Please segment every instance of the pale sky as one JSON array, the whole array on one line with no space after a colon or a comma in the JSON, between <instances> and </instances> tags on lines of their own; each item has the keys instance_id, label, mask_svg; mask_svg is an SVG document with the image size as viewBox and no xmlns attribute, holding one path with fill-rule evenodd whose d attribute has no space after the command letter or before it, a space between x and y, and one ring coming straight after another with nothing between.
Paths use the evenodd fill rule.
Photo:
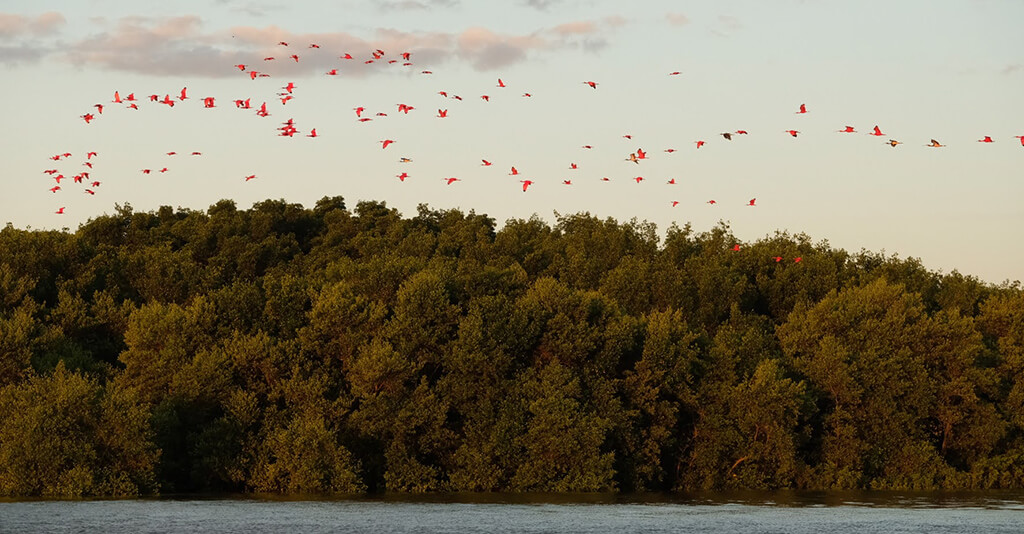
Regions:
<instances>
[{"instance_id":1,"label":"pale sky","mask_svg":"<svg viewBox=\"0 0 1024 534\"><path fill-rule=\"evenodd\" d=\"M725 220L740 240L752 241L785 229L854 253L862 249L920 258L929 269L973 275L991 283L1024 279L1024 147L1016 137L1024 134L1024 1L1010 0L631 2L596 0L419 0L367 2L173 1L78 0L37 4L0 0L1 157L5 164L0 221L24 229L70 228L129 203L139 212L166 205L202 210L227 197L243 208L270 197L312 206L320 197L342 195L352 209L361 200L380 200L412 217L418 204L486 213L498 222L537 215L553 224L556 212L651 221L663 232L672 222L704 231ZM113 102L115 92L139 98L137 111ZM298 133L284 138L276 128L291 118ZM71 177L83 171L100 186L73 182ZM175 99L175 107L148 101L151 94ZM278 95L290 81L295 87L287 104ZM254 109L237 109L232 100L249 98ZM640 148L648 154L639 164L626 159ZM719 133L748 130L727 142ZM47 169L67 176L58 185ZM202 98L215 97L215 107L206 109ZM398 112L398 103L415 107L407 114ZM266 101L269 117L254 113ZM377 48L385 55L366 65ZM877 124L885 136L867 135ZM372 121L357 121L356 108ZM525 193L519 180L534 182ZM946 147L926 147L933 138Z\"/></svg>"}]
</instances>

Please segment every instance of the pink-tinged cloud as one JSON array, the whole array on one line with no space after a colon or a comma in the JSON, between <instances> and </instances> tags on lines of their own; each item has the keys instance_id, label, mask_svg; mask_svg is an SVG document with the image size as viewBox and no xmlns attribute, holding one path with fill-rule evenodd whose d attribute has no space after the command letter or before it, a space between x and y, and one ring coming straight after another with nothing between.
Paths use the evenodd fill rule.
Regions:
<instances>
[{"instance_id":1,"label":"pink-tinged cloud","mask_svg":"<svg viewBox=\"0 0 1024 534\"><path fill-rule=\"evenodd\" d=\"M579 21L562 24L554 27L551 31L559 35L566 36L571 35L590 34L595 32L598 30L596 22L590 21Z\"/></svg>"},{"instance_id":2,"label":"pink-tinged cloud","mask_svg":"<svg viewBox=\"0 0 1024 534\"><path fill-rule=\"evenodd\" d=\"M226 30L208 31L197 15L170 18L125 17L113 22L100 19L91 21L102 30L78 42L67 44L61 57L72 64L154 75L224 77L241 75L232 65L247 64L248 68L273 75L300 76L322 73L335 68L347 75L364 75L383 72L409 72L432 68L447 61L462 60L479 70L495 69L526 60L532 54L575 48L595 50L607 45L606 35L626 21L621 17L608 17L595 21L576 21L522 35L498 33L484 27L474 27L457 34L434 32L406 32L383 27L366 37L340 32L298 34L273 25L263 27L237 26ZM388 64L405 52L411 52L413 66L402 65L403 60ZM387 57L365 63L377 49L384 50ZM350 53L355 60L340 59Z\"/></svg>"},{"instance_id":3,"label":"pink-tinged cloud","mask_svg":"<svg viewBox=\"0 0 1024 534\"><path fill-rule=\"evenodd\" d=\"M0 38L8 38L28 34L35 36L42 36L54 34L67 22L64 16L56 12L47 12L35 17L4 13L0 13Z\"/></svg>"},{"instance_id":4,"label":"pink-tinged cloud","mask_svg":"<svg viewBox=\"0 0 1024 534\"><path fill-rule=\"evenodd\" d=\"M667 13L665 17L669 24L676 26L681 26L686 25L690 23L690 19L686 15L679 13Z\"/></svg>"},{"instance_id":5,"label":"pink-tinged cloud","mask_svg":"<svg viewBox=\"0 0 1024 534\"><path fill-rule=\"evenodd\" d=\"M595 21L579 21L562 24L541 33L557 38L557 47L574 48L580 48L588 52L594 52L603 48L608 44L607 36L619 27L627 24L627 19L621 16L614 15Z\"/></svg>"},{"instance_id":6,"label":"pink-tinged cloud","mask_svg":"<svg viewBox=\"0 0 1024 534\"><path fill-rule=\"evenodd\" d=\"M469 61L477 70L489 70L506 66L524 60L528 52L548 48L550 45L548 41L536 35L519 36L498 34L487 29L478 27L465 30L456 40L457 46L456 54L461 58Z\"/></svg>"},{"instance_id":7,"label":"pink-tinged cloud","mask_svg":"<svg viewBox=\"0 0 1024 534\"><path fill-rule=\"evenodd\" d=\"M73 64L95 66L115 70L160 75L196 74L207 76L227 76L225 65L245 56L241 51L222 48L219 42L222 38L202 33L202 22L196 15L168 18L154 19L143 17L127 17L120 19L112 30L89 37L68 47L64 57Z\"/></svg>"},{"instance_id":8,"label":"pink-tinged cloud","mask_svg":"<svg viewBox=\"0 0 1024 534\"><path fill-rule=\"evenodd\" d=\"M606 26L614 28L622 26L626 24L628 20L624 17L619 15L612 15L604 18L602 21Z\"/></svg>"}]
</instances>

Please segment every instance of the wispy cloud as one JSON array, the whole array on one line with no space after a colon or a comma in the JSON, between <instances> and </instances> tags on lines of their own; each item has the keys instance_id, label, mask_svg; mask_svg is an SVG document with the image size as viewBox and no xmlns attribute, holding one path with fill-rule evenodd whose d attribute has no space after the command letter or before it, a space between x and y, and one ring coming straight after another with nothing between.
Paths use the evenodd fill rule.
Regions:
<instances>
[{"instance_id":1,"label":"wispy cloud","mask_svg":"<svg viewBox=\"0 0 1024 534\"><path fill-rule=\"evenodd\" d=\"M742 25L740 21L737 17L729 15L720 15L718 18L719 23L727 30L737 30L742 29Z\"/></svg>"},{"instance_id":2,"label":"wispy cloud","mask_svg":"<svg viewBox=\"0 0 1024 534\"><path fill-rule=\"evenodd\" d=\"M424 11L436 8L449 8L457 6L460 2L457 0L393 0L391 1L384 1L376 3L379 11Z\"/></svg>"},{"instance_id":3,"label":"wispy cloud","mask_svg":"<svg viewBox=\"0 0 1024 534\"><path fill-rule=\"evenodd\" d=\"M51 53L53 46L46 38L57 35L66 22L64 16L56 12L49 12L36 16L29 16L14 14L0 13L0 64L11 65L36 62Z\"/></svg>"},{"instance_id":4,"label":"wispy cloud","mask_svg":"<svg viewBox=\"0 0 1024 534\"><path fill-rule=\"evenodd\" d=\"M572 49L595 51L607 46L609 35L628 21L619 15L592 20L572 21L522 34L501 33L485 27L472 27L459 32L409 32L381 27L364 36L346 32L294 33L278 26L236 26L229 29L210 30L199 16L157 17L129 16L112 20L100 17L89 19L95 30L90 36L63 44L59 53L33 42L30 36L54 31L63 23L63 16L46 14L35 18L13 15L0 16L0 35L15 36L5 46L0 63L36 62L52 52L57 59L79 66L163 76L182 76L227 77L240 75L231 65L246 64L248 69L280 75L298 76L320 73L335 67L349 75L367 75L382 71L403 52L410 52L417 67L432 68L448 61L462 61L479 70L496 69L524 61L534 55ZM376 49L383 49L388 57L369 63L365 62ZM433 5L452 4L452 0L423 0ZM342 61L340 57L347 53L355 57L354 61Z\"/></svg>"},{"instance_id":5,"label":"wispy cloud","mask_svg":"<svg viewBox=\"0 0 1024 534\"><path fill-rule=\"evenodd\" d=\"M11 47L13 46L4 46L0 45L0 64L15 65L22 63L29 63L38 61L48 53L47 50L39 47L21 46Z\"/></svg>"},{"instance_id":6,"label":"wispy cloud","mask_svg":"<svg viewBox=\"0 0 1024 534\"><path fill-rule=\"evenodd\" d=\"M72 64L97 66L108 69L162 75L195 74L207 76L218 76L234 61L246 56L239 51L223 48L222 39L214 35L202 33L202 20L194 15L168 18L126 17L119 20L112 29L86 38L68 47L63 57Z\"/></svg>"},{"instance_id":7,"label":"wispy cloud","mask_svg":"<svg viewBox=\"0 0 1024 534\"><path fill-rule=\"evenodd\" d=\"M14 14L0 13L0 39L16 37L27 34L35 36L44 36L56 33L60 27L66 24L66 19L62 14L55 12L49 12L33 17Z\"/></svg>"},{"instance_id":8,"label":"wispy cloud","mask_svg":"<svg viewBox=\"0 0 1024 534\"><path fill-rule=\"evenodd\" d=\"M686 25L690 23L690 19L686 15L679 13L666 13L665 17L669 24L675 26L681 26Z\"/></svg>"},{"instance_id":9,"label":"wispy cloud","mask_svg":"<svg viewBox=\"0 0 1024 534\"><path fill-rule=\"evenodd\" d=\"M579 48L589 52L595 52L607 46L608 42L608 37L615 29L626 24L627 20L623 16L614 15L598 20L576 21L558 25L543 33L557 38L558 47Z\"/></svg>"},{"instance_id":10,"label":"wispy cloud","mask_svg":"<svg viewBox=\"0 0 1024 534\"><path fill-rule=\"evenodd\" d=\"M215 3L227 6L229 10L254 17L262 17L266 16L271 12L282 8L265 2L246 0L216 0Z\"/></svg>"},{"instance_id":11,"label":"wispy cloud","mask_svg":"<svg viewBox=\"0 0 1024 534\"><path fill-rule=\"evenodd\" d=\"M523 5L537 9L542 11L546 11L550 7L554 5L562 2L562 0L524 0Z\"/></svg>"},{"instance_id":12,"label":"wispy cloud","mask_svg":"<svg viewBox=\"0 0 1024 534\"><path fill-rule=\"evenodd\" d=\"M535 35L521 36L499 34L485 28L478 27L468 29L461 33L456 40L457 46L456 55L468 61L478 70L488 70L503 67L520 61L526 58L527 52L547 47L548 43L544 38Z\"/></svg>"}]
</instances>

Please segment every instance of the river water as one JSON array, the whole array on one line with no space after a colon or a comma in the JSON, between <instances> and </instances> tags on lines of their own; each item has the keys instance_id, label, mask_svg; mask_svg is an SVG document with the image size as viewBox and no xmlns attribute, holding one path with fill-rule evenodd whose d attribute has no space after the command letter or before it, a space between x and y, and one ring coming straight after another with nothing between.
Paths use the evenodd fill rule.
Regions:
<instances>
[{"instance_id":1,"label":"river water","mask_svg":"<svg viewBox=\"0 0 1024 534\"><path fill-rule=\"evenodd\" d=\"M888 494L884 493L826 494L784 492L739 495L691 496L568 496L506 495L439 495L423 497L385 497L350 499L278 499L247 497L165 497L154 499L54 501L0 501L0 533L63 533L67 532L152 533L176 532L197 533L438 533L729 533L948 533L973 532L1018 534L1024 532L1024 493L928 494Z\"/></svg>"}]
</instances>

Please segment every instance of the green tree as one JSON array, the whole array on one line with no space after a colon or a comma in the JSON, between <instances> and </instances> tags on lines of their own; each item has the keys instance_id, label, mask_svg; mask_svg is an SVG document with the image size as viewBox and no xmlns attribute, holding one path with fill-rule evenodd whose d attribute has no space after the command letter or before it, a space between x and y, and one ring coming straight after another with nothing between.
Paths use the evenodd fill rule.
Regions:
<instances>
[{"instance_id":1,"label":"green tree","mask_svg":"<svg viewBox=\"0 0 1024 534\"><path fill-rule=\"evenodd\" d=\"M511 481L511 488L520 491L582 492L614 490L614 453L602 450L610 424L608 420L587 408L578 379L556 360L541 368L528 370L522 380L522 398L526 399L527 412L526 431L516 441L523 451L523 459Z\"/></svg>"},{"instance_id":2,"label":"green tree","mask_svg":"<svg viewBox=\"0 0 1024 534\"><path fill-rule=\"evenodd\" d=\"M36 376L21 384L8 385L0 390L0 495L18 496L71 497L98 495L130 496L155 492L158 487L154 474L158 453L152 443L146 408L131 391L115 389L105 389L94 380L66 370L63 364L59 364L49 376Z\"/></svg>"},{"instance_id":3,"label":"green tree","mask_svg":"<svg viewBox=\"0 0 1024 534\"><path fill-rule=\"evenodd\" d=\"M814 431L822 438L821 457L810 462L816 469L812 485L841 488L872 486L905 488L932 487L948 475L947 470L928 438L928 419L934 411L936 391L927 371L930 347L920 342L927 335L929 325L919 296L906 293L902 287L878 280L865 286L833 293L809 309L797 308L777 331L783 348L797 370L807 376L824 416L821 428Z\"/></svg>"}]
</instances>

